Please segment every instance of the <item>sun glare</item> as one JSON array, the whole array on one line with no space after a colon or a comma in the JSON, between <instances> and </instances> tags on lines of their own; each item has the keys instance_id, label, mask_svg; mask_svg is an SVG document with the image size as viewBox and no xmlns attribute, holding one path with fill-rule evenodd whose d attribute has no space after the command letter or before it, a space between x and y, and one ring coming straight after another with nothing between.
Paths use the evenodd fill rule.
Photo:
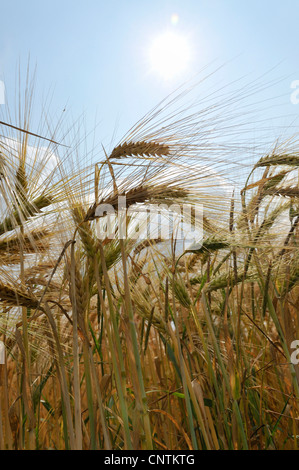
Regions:
<instances>
[{"instance_id":1,"label":"sun glare","mask_svg":"<svg viewBox=\"0 0 299 470\"><path fill-rule=\"evenodd\" d=\"M187 67L191 55L190 50L190 46L186 37L172 32L167 32L155 38L150 49L150 59L153 70L161 75L164 79L169 80L182 73Z\"/></svg>"}]
</instances>

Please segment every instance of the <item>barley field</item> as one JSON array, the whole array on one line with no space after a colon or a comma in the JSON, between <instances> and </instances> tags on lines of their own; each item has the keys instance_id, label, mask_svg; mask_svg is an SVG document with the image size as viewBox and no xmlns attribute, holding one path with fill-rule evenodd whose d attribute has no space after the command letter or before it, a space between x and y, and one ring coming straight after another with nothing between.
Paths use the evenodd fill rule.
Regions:
<instances>
[{"instance_id":1,"label":"barley field","mask_svg":"<svg viewBox=\"0 0 299 470\"><path fill-rule=\"evenodd\" d=\"M242 141L242 127L247 125L233 107L239 102L238 92L224 100L204 103L183 110L177 96L155 108L109 150L101 148L101 157L94 161L84 148L84 140L75 126L62 137L59 122L49 124L43 114L39 127L31 126L32 90L28 85L18 104L19 119L14 123L8 115L1 118L0 157L0 187L1 209L0 238L0 335L1 342L0 389L0 449L197 450L246 450L297 449L299 444L299 371L298 358L299 320L299 261L297 248L299 224L299 143L296 137L273 143L266 151L256 144L248 153L249 143ZM172 213L166 208L174 204L191 208L185 222L191 224L202 207L202 237L188 245L176 237L174 228L167 240L158 233L136 238L136 219L152 205L166 205L161 224L166 224ZM118 197L124 198L127 212L112 221L113 237L99 237L108 228L107 213L98 214L101 205L110 205L118 215ZM141 231L146 232L150 223L143 216ZM125 226L126 237L118 236Z\"/></svg>"}]
</instances>

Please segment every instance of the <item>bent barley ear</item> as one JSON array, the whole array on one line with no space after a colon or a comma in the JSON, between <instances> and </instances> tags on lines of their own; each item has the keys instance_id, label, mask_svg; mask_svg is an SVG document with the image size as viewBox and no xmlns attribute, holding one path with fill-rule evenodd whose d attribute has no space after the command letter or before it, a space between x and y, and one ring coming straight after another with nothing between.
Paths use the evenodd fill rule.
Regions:
<instances>
[{"instance_id":1,"label":"bent barley ear","mask_svg":"<svg viewBox=\"0 0 299 470\"><path fill-rule=\"evenodd\" d=\"M125 198L126 209L137 204L153 203L154 204L174 202L185 199L189 194L189 192L183 188L174 186L171 187L166 184L160 185L147 185L145 184L134 187L123 192L115 193L104 198L98 203L94 203L88 210L84 221L90 221L97 218L97 207L104 205L109 205L116 211L118 211L119 198Z\"/></svg>"}]
</instances>

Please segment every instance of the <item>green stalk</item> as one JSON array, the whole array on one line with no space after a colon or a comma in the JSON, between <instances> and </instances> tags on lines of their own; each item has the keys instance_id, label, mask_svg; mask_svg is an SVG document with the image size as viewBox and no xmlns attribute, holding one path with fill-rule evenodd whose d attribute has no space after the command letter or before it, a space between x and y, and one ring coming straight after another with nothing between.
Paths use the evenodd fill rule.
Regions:
<instances>
[{"instance_id":1,"label":"green stalk","mask_svg":"<svg viewBox=\"0 0 299 470\"><path fill-rule=\"evenodd\" d=\"M105 415L100 387L94 363L92 352L90 346L89 348L88 346L91 369L92 376L94 381L97 399L100 412L100 418L104 436L104 440L105 444L107 450L111 450L112 448L110 439L105 419Z\"/></svg>"},{"instance_id":2,"label":"green stalk","mask_svg":"<svg viewBox=\"0 0 299 470\"><path fill-rule=\"evenodd\" d=\"M83 347L84 365L85 376L87 396L89 415L89 423L91 438L91 449L96 451L96 444L95 421L94 410L93 399L93 395L91 375L90 370L88 345L86 339L84 339Z\"/></svg>"},{"instance_id":3,"label":"green stalk","mask_svg":"<svg viewBox=\"0 0 299 470\"><path fill-rule=\"evenodd\" d=\"M146 394L144 385L141 362L138 345L138 341L136 331L132 306L129 283L128 284L127 263L124 243L124 239L120 239L121 252L124 276L125 298L125 303L126 309L129 319L129 323L131 338L133 346L133 350L135 359L136 367L140 390L142 403L142 410L147 450L151 450L153 449L151 428Z\"/></svg>"},{"instance_id":4,"label":"green stalk","mask_svg":"<svg viewBox=\"0 0 299 470\"><path fill-rule=\"evenodd\" d=\"M130 450L132 449L131 439L129 425L128 412L125 395L125 384L122 382L125 376L121 375L118 364L117 359L115 352L115 344L113 340L110 328L110 322L107 313L105 303L103 298L101 282L99 273L99 269L97 257L95 257L95 272L98 292L103 313L106 325L106 328L108 339L115 375L116 384L120 403L121 415L122 415L126 448ZM107 274L105 259L102 253L102 266L103 272ZM112 306L112 312L110 309L110 316L114 319L114 314L113 303ZM116 341L119 340L118 335L118 331L115 332ZM105 280L106 288L107 290L107 276L104 274ZM117 352L119 353L119 345L117 348ZM112 300L110 297L109 306ZM110 296L110 290L109 292L108 299ZM108 281L108 288L110 287ZM100 252L101 250L101 244L100 246ZM121 356L122 358L122 351Z\"/></svg>"},{"instance_id":5,"label":"green stalk","mask_svg":"<svg viewBox=\"0 0 299 470\"><path fill-rule=\"evenodd\" d=\"M261 269L258 261L255 256L256 265L259 272L260 277L260 281L264 290L264 295L267 302L268 307L270 315L274 323L282 343L283 350L290 367L290 371L297 399L299 399L299 386L297 378L296 371L293 364L292 364L290 355L288 347L278 318L272 300L269 295L265 288L266 288L266 284L267 280L265 281L261 273ZM275 286L274 287L275 290Z\"/></svg>"},{"instance_id":6,"label":"green stalk","mask_svg":"<svg viewBox=\"0 0 299 470\"><path fill-rule=\"evenodd\" d=\"M126 396L126 373L121 345L115 311L113 301L107 267L106 263L105 256L102 244L100 243L99 247L102 267L104 278L105 286L107 294L109 309L110 314L114 331L115 337L114 337L116 344L120 366L123 390L124 396Z\"/></svg>"},{"instance_id":7,"label":"green stalk","mask_svg":"<svg viewBox=\"0 0 299 470\"><path fill-rule=\"evenodd\" d=\"M217 341L211 319L205 295L205 291L202 294L203 307L207 324L212 340L215 350L218 361L227 389L232 397L232 392L230 383L229 379L227 375L226 367L224 365L221 355L218 342ZM244 447L246 441L246 449L247 447L247 443L246 438L244 439L245 433L242 420L240 417L240 412L238 402L234 399L234 409L237 410L237 421L242 437Z\"/></svg>"},{"instance_id":8,"label":"green stalk","mask_svg":"<svg viewBox=\"0 0 299 470\"><path fill-rule=\"evenodd\" d=\"M194 449L198 451L198 446L194 426L193 419L193 415L189 393L186 378L184 363L182 352L178 325L177 312L175 302L175 297L174 293L175 291L174 280L174 276L172 276L172 297L173 311L173 315L175 326L176 339L178 351L183 387L183 389L185 398L187 413L191 435L192 444Z\"/></svg>"},{"instance_id":9,"label":"green stalk","mask_svg":"<svg viewBox=\"0 0 299 470\"><path fill-rule=\"evenodd\" d=\"M200 337L201 343L203 347L210 377L211 377L216 393L218 400L219 405L223 416L226 433L228 441L229 448L232 449L233 447L230 428L228 424L224 402L223 398L220 392L219 386L216 378L211 359L210 355L204 335L197 313L193 305L191 305L191 312Z\"/></svg>"},{"instance_id":10,"label":"green stalk","mask_svg":"<svg viewBox=\"0 0 299 470\"><path fill-rule=\"evenodd\" d=\"M53 334L58 354L58 360L56 360L57 370L61 386L63 399L64 400L66 415L66 419L71 450L75 450L76 446L76 442L73 424L72 417L70 400L64 363L63 354L57 330L53 316L47 302L45 302L45 312L49 321Z\"/></svg>"},{"instance_id":11,"label":"green stalk","mask_svg":"<svg viewBox=\"0 0 299 470\"><path fill-rule=\"evenodd\" d=\"M75 288L76 290L75 273L75 263L74 242L71 246L71 285L72 307L73 333L73 372L74 394L75 418L75 428L76 450L82 450L82 438L81 415L81 399L80 390L79 367L79 354L78 331L78 314L76 300L76 295Z\"/></svg>"},{"instance_id":12,"label":"green stalk","mask_svg":"<svg viewBox=\"0 0 299 470\"><path fill-rule=\"evenodd\" d=\"M271 317L272 318L280 338L282 343L283 350L290 368L291 377L292 377L293 384L297 399L299 399L299 386L297 378L296 371L293 364L292 364L290 355L288 347L278 318L272 301L270 297L267 292L268 303L268 307Z\"/></svg>"}]
</instances>

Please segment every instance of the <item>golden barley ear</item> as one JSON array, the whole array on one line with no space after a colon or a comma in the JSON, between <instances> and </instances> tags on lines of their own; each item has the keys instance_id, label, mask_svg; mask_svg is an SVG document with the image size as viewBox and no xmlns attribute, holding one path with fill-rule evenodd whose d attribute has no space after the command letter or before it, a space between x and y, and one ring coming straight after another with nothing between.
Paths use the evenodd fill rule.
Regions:
<instances>
[{"instance_id":1,"label":"golden barley ear","mask_svg":"<svg viewBox=\"0 0 299 470\"><path fill-rule=\"evenodd\" d=\"M115 159L125 158L131 156L165 156L169 155L170 151L170 147L167 145L154 142L139 141L137 142L126 142L114 148L109 158L110 160Z\"/></svg>"}]
</instances>

